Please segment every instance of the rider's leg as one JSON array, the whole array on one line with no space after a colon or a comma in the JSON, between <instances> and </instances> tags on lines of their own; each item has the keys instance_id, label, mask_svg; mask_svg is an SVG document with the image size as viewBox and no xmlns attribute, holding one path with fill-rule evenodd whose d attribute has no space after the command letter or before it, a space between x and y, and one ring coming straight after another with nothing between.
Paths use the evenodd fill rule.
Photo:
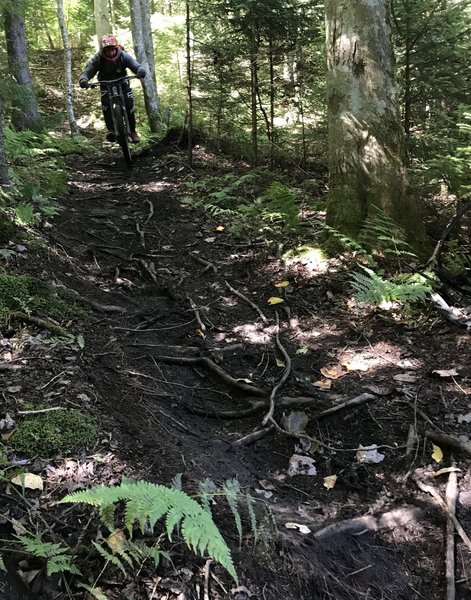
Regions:
<instances>
[{"instance_id":1,"label":"rider's leg","mask_svg":"<svg viewBox=\"0 0 471 600\"><path fill-rule=\"evenodd\" d=\"M140 140L139 136L136 131L136 122L134 108L134 100L133 93L132 89L128 85L126 90L125 88L125 102L128 113L129 123L131 135L131 142L138 143Z\"/></svg>"},{"instance_id":2,"label":"rider's leg","mask_svg":"<svg viewBox=\"0 0 471 600\"><path fill-rule=\"evenodd\" d=\"M101 101L104 119L108 132L106 139L109 141L115 141L115 137L113 129L113 121L111 113L111 109L110 100L107 88L105 86L101 86Z\"/></svg>"}]
</instances>

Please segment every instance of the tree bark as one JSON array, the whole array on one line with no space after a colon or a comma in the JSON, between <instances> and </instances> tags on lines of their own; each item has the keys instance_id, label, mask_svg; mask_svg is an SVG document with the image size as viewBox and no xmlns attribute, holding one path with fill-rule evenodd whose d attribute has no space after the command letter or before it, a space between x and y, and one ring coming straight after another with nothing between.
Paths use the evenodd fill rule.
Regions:
<instances>
[{"instance_id":1,"label":"tree bark","mask_svg":"<svg viewBox=\"0 0 471 600\"><path fill-rule=\"evenodd\" d=\"M386 212L410 233L419 227L417 209L406 193L405 144L399 109L389 17L389 0L326 0L327 86L329 162L330 175L327 211L327 224L355 238L368 215L377 207Z\"/></svg>"},{"instance_id":2,"label":"tree bark","mask_svg":"<svg viewBox=\"0 0 471 600\"><path fill-rule=\"evenodd\" d=\"M65 20L64 13L63 0L57 0L57 11L59 26L62 38L64 51L65 88L66 98L66 107L71 134L73 136L77 134L77 126L74 111L74 93L72 73L72 57L68 32Z\"/></svg>"},{"instance_id":3,"label":"tree bark","mask_svg":"<svg viewBox=\"0 0 471 600\"><path fill-rule=\"evenodd\" d=\"M4 8L4 21L9 70L19 87L18 93L14 97L13 104L12 125L19 130L38 130L40 125L39 109L33 88L28 59L28 53L23 15L21 11L21 2L17 0L12 2Z\"/></svg>"},{"instance_id":4,"label":"tree bark","mask_svg":"<svg viewBox=\"0 0 471 600\"><path fill-rule=\"evenodd\" d=\"M186 0L186 41L187 63L187 109L188 131L188 143L187 152L189 165L191 165L193 161L193 107L192 84L191 44L191 17L190 4L189 0Z\"/></svg>"},{"instance_id":5,"label":"tree bark","mask_svg":"<svg viewBox=\"0 0 471 600\"><path fill-rule=\"evenodd\" d=\"M99 44L100 40L104 35L112 33L112 27L110 19L110 14L109 9L108 0L94 0L94 6L95 24L97 39Z\"/></svg>"},{"instance_id":6,"label":"tree bark","mask_svg":"<svg viewBox=\"0 0 471 600\"><path fill-rule=\"evenodd\" d=\"M8 166L7 159L5 151L3 129L3 119L1 98L0 96L0 186L7 185L10 183L8 172Z\"/></svg>"},{"instance_id":7,"label":"tree bark","mask_svg":"<svg viewBox=\"0 0 471 600\"><path fill-rule=\"evenodd\" d=\"M159 126L159 116L158 95L155 74L153 44L151 27L150 22L150 13L149 0L130 0L131 15L132 33L136 58L147 71L147 76L142 80L146 110L150 131L154 133L158 132Z\"/></svg>"}]
</instances>

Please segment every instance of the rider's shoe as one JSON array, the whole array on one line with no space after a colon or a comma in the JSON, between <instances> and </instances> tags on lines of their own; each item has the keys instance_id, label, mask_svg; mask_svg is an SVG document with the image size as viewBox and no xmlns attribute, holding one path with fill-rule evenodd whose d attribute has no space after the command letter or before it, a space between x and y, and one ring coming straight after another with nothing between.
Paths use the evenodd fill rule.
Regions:
<instances>
[{"instance_id":1,"label":"rider's shoe","mask_svg":"<svg viewBox=\"0 0 471 600\"><path fill-rule=\"evenodd\" d=\"M132 143L139 143L140 141L140 137L136 131L132 131L130 134L130 138Z\"/></svg>"},{"instance_id":2,"label":"rider's shoe","mask_svg":"<svg viewBox=\"0 0 471 600\"><path fill-rule=\"evenodd\" d=\"M114 133L115 132L109 131L106 135L106 140L110 142L114 142L116 141L116 137Z\"/></svg>"}]
</instances>

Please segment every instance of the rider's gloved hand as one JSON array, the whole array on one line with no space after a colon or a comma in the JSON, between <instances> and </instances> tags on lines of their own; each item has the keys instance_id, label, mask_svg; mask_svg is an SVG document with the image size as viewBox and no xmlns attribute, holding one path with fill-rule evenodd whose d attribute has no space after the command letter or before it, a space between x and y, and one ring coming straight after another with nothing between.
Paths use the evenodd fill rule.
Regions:
<instances>
[{"instance_id":1,"label":"rider's gloved hand","mask_svg":"<svg viewBox=\"0 0 471 600\"><path fill-rule=\"evenodd\" d=\"M142 67L139 67L136 73L136 76L139 78L145 78L147 73L146 74L146 70Z\"/></svg>"},{"instance_id":2,"label":"rider's gloved hand","mask_svg":"<svg viewBox=\"0 0 471 600\"><path fill-rule=\"evenodd\" d=\"M79 80L79 86L84 89L87 89L89 86L88 80L84 78L83 78Z\"/></svg>"}]
</instances>

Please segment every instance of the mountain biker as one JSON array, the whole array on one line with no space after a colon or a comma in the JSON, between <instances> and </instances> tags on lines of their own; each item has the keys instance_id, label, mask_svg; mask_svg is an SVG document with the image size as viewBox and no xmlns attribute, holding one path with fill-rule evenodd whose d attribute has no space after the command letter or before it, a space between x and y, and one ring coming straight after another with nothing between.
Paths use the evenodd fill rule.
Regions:
<instances>
[{"instance_id":1,"label":"mountain biker","mask_svg":"<svg viewBox=\"0 0 471 600\"><path fill-rule=\"evenodd\" d=\"M137 62L135 58L125 51L113 34L106 34L100 40L100 50L89 59L84 70L80 76L79 81L80 87L85 89L89 87L89 80L98 74L98 81L118 79L127 75L127 67L138 77L143 79L146 75L146 70ZM127 80L122 85L129 119L131 143L138 143L141 139L136 131L136 121L134 111L134 96ZM106 139L111 142L116 141L113 129L113 122L110 107L110 101L108 90L105 85L101 85L101 101L104 118L108 131Z\"/></svg>"}]
</instances>

